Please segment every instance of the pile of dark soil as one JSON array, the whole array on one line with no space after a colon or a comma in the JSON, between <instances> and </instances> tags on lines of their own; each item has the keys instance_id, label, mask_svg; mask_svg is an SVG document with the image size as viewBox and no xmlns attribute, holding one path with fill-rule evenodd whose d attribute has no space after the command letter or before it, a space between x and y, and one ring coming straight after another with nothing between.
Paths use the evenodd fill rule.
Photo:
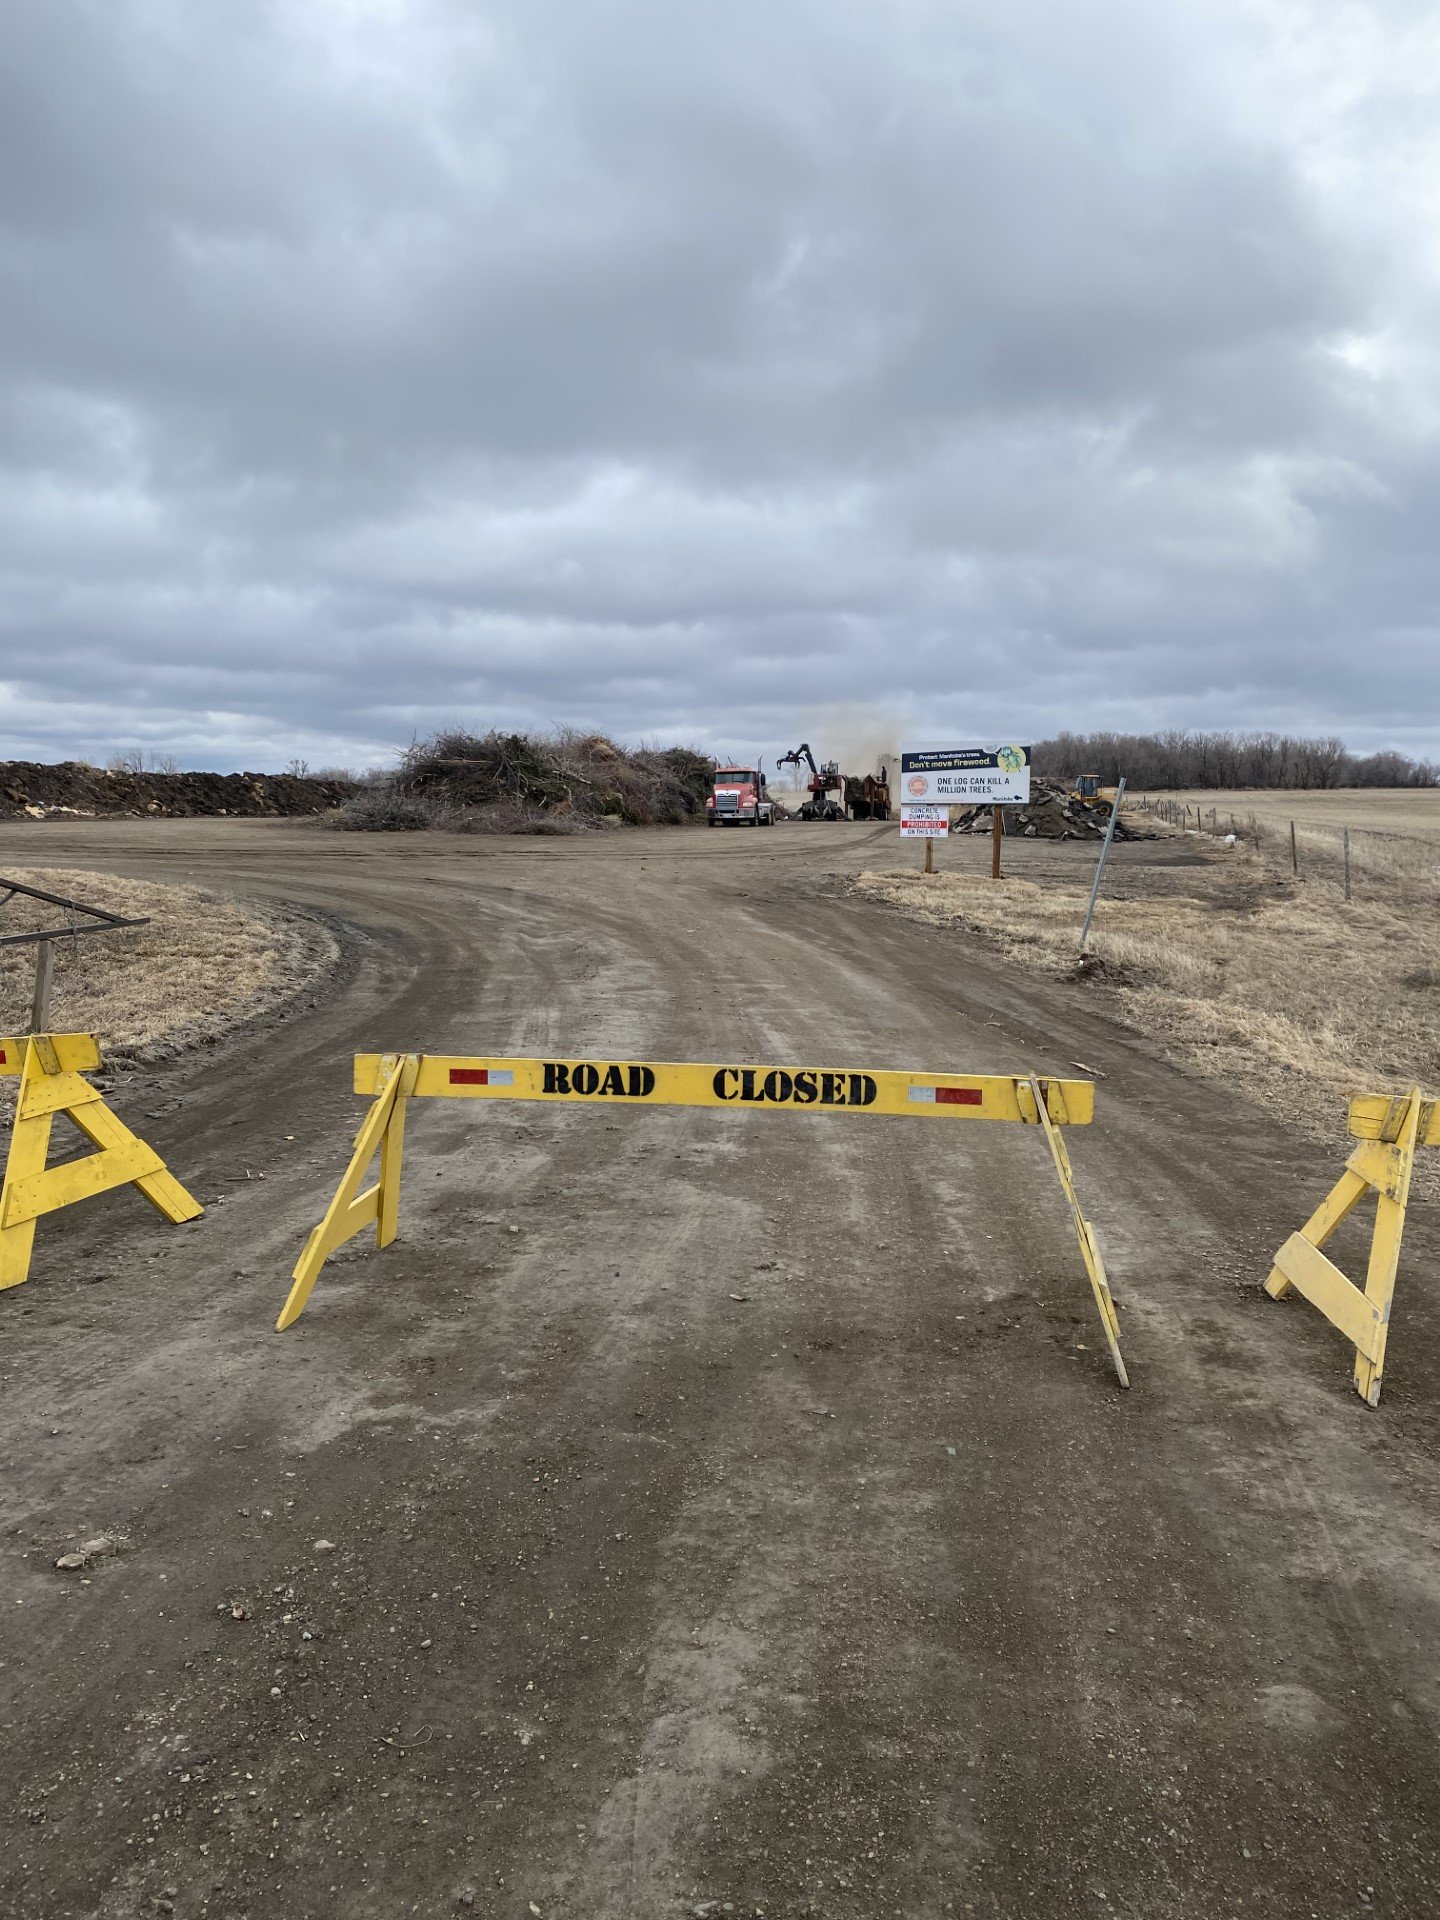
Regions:
<instances>
[{"instance_id":1,"label":"pile of dark soil","mask_svg":"<svg viewBox=\"0 0 1440 1920\"><path fill-rule=\"evenodd\" d=\"M452 730L412 746L392 776L369 784L345 804L333 824L360 831L394 831L440 827L464 831L506 833L570 833L620 825L678 824L703 811L714 773L712 760L687 748L627 750L603 735L561 730L549 735Z\"/></svg>"},{"instance_id":2,"label":"pile of dark soil","mask_svg":"<svg viewBox=\"0 0 1440 1920\"><path fill-rule=\"evenodd\" d=\"M347 780L250 773L224 774L197 772L165 774L102 769L78 762L53 763L0 762L0 817L115 816L313 815L337 808L356 790Z\"/></svg>"}]
</instances>

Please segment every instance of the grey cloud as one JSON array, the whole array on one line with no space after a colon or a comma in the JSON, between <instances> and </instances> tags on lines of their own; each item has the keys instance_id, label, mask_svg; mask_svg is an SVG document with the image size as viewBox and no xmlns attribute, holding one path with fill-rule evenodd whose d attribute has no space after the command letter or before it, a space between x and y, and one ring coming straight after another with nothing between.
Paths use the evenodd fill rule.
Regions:
<instances>
[{"instance_id":1,"label":"grey cloud","mask_svg":"<svg viewBox=\"0 0 1440 1920\"><path fill-rule=\"evenodd\" d=\"M294 0L186 10L146 0L17 0L0 32L0 753L102 753L135 740L195 761L372 760L438 719L581 723L757 748L852 709L979 734L1102 724L1305 724L1436 754L1436 286L1403 196L1433 144L1416 77L1433 51L1419 5L1330 10L1225 0L1201 10L1016 0L1004 10L930 0L788 0L691 10L651 0L494 0Z\"/></svg>"}]
</instances>

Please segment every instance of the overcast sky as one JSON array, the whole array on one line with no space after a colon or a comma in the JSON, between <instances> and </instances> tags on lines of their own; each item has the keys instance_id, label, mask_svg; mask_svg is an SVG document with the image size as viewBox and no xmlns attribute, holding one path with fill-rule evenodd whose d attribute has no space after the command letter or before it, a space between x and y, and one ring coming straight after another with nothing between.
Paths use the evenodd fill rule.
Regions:
<instances>
[{"instance_id":1,"label":"overcast sky","mask_svg":"<svg viewBox=\"0 0 1440 1920\"><path fill-rule=\"evenodd\" d=\"M0 8L0 757L54 758L139 745L200 767L377 762L437 722L580 725L741 753L866 736L1038 737L1063 727L1288 726L1440 757L1440 21L1425 0L724 0L7 0Z\"/></svg>"}]
</instances>

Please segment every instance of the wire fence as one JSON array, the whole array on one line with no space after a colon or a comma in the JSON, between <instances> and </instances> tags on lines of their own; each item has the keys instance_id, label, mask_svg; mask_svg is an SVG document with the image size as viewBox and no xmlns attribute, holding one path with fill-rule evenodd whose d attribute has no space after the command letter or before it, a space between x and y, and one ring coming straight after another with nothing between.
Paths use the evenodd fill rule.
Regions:
<instances>
[{"instance_id":1,"label":"wire fence","mask_svg":"<svg viewBox=\"0 0 1440 1920\"><path fill-rule=\"evenodd\" d=\"M1142 810L1185 832L1247 844L1290 871L1293 877L1311 876L1336 884L1347 901L1367 884L1390 891L1397 887L1430 891L1440 873L1440 846L1422 837L1396 831L1343 824L1319 824L1294 818L1282 822L1272 812L1263 819L1253 812L1172 799L1167 796L1141 796L1137 803Z\"/></svg>"}]
</instances>

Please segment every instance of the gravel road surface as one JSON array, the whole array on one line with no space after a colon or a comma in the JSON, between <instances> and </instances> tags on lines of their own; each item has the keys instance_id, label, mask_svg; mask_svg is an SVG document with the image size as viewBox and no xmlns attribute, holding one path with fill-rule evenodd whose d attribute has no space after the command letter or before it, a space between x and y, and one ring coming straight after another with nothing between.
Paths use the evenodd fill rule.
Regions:
<instances>
[{"instance_id":1,"label":"gravel road surface","mask_svg":"<svg viewBox=\"0 0 1440 1920\"><path fill-rule=\"evenodd\" d=\"M335 836L307 823L221 820L0 825L0 863L64 865L224 888L322 915L342 940L341 972L286 1017L169 1068L118 1077L114 1100L209 1207L201 1222L170 1230L128 1191L41 1222L32 1281L4 1296L0 1698L5 1832L0 1907L19 1916L541 1916L541 1920L930 1916L1422 1916L1440 1912L1440 1421L1439 1237L1426 1209L1411 1218L1381 1409L1353 1396L1342 1342L1304 1303L1267 1303L1257 1281L1337 1170L1233 1090L1187 1077L1107 1017L1103 989L1025 977L972 943L847 894L850 872L919 856L888 828L787 826L769 833L648 832L560 841ZM1101 1069L1096 1126L1069 1136L1082 1197L1106 1248L1134 1390L1117 1390L1043 1140L1022 1128L776 1113L421 1103L411 1106L400 1242L382 1254L360 1241L332 1260L293 1331L271 1332L298 1249L335 1187L358 1119L349 1055L387 1049L1001 1071ZM1075 874L1094 850L1022 844L1007 853L1018 872ZM54 1561L102 1535L111 1544L68 1573ZM946 847L945 864L987 862L980 843ZM1119 847L1121 872L1169 851Z\"/></svg>"}]
</instances>

